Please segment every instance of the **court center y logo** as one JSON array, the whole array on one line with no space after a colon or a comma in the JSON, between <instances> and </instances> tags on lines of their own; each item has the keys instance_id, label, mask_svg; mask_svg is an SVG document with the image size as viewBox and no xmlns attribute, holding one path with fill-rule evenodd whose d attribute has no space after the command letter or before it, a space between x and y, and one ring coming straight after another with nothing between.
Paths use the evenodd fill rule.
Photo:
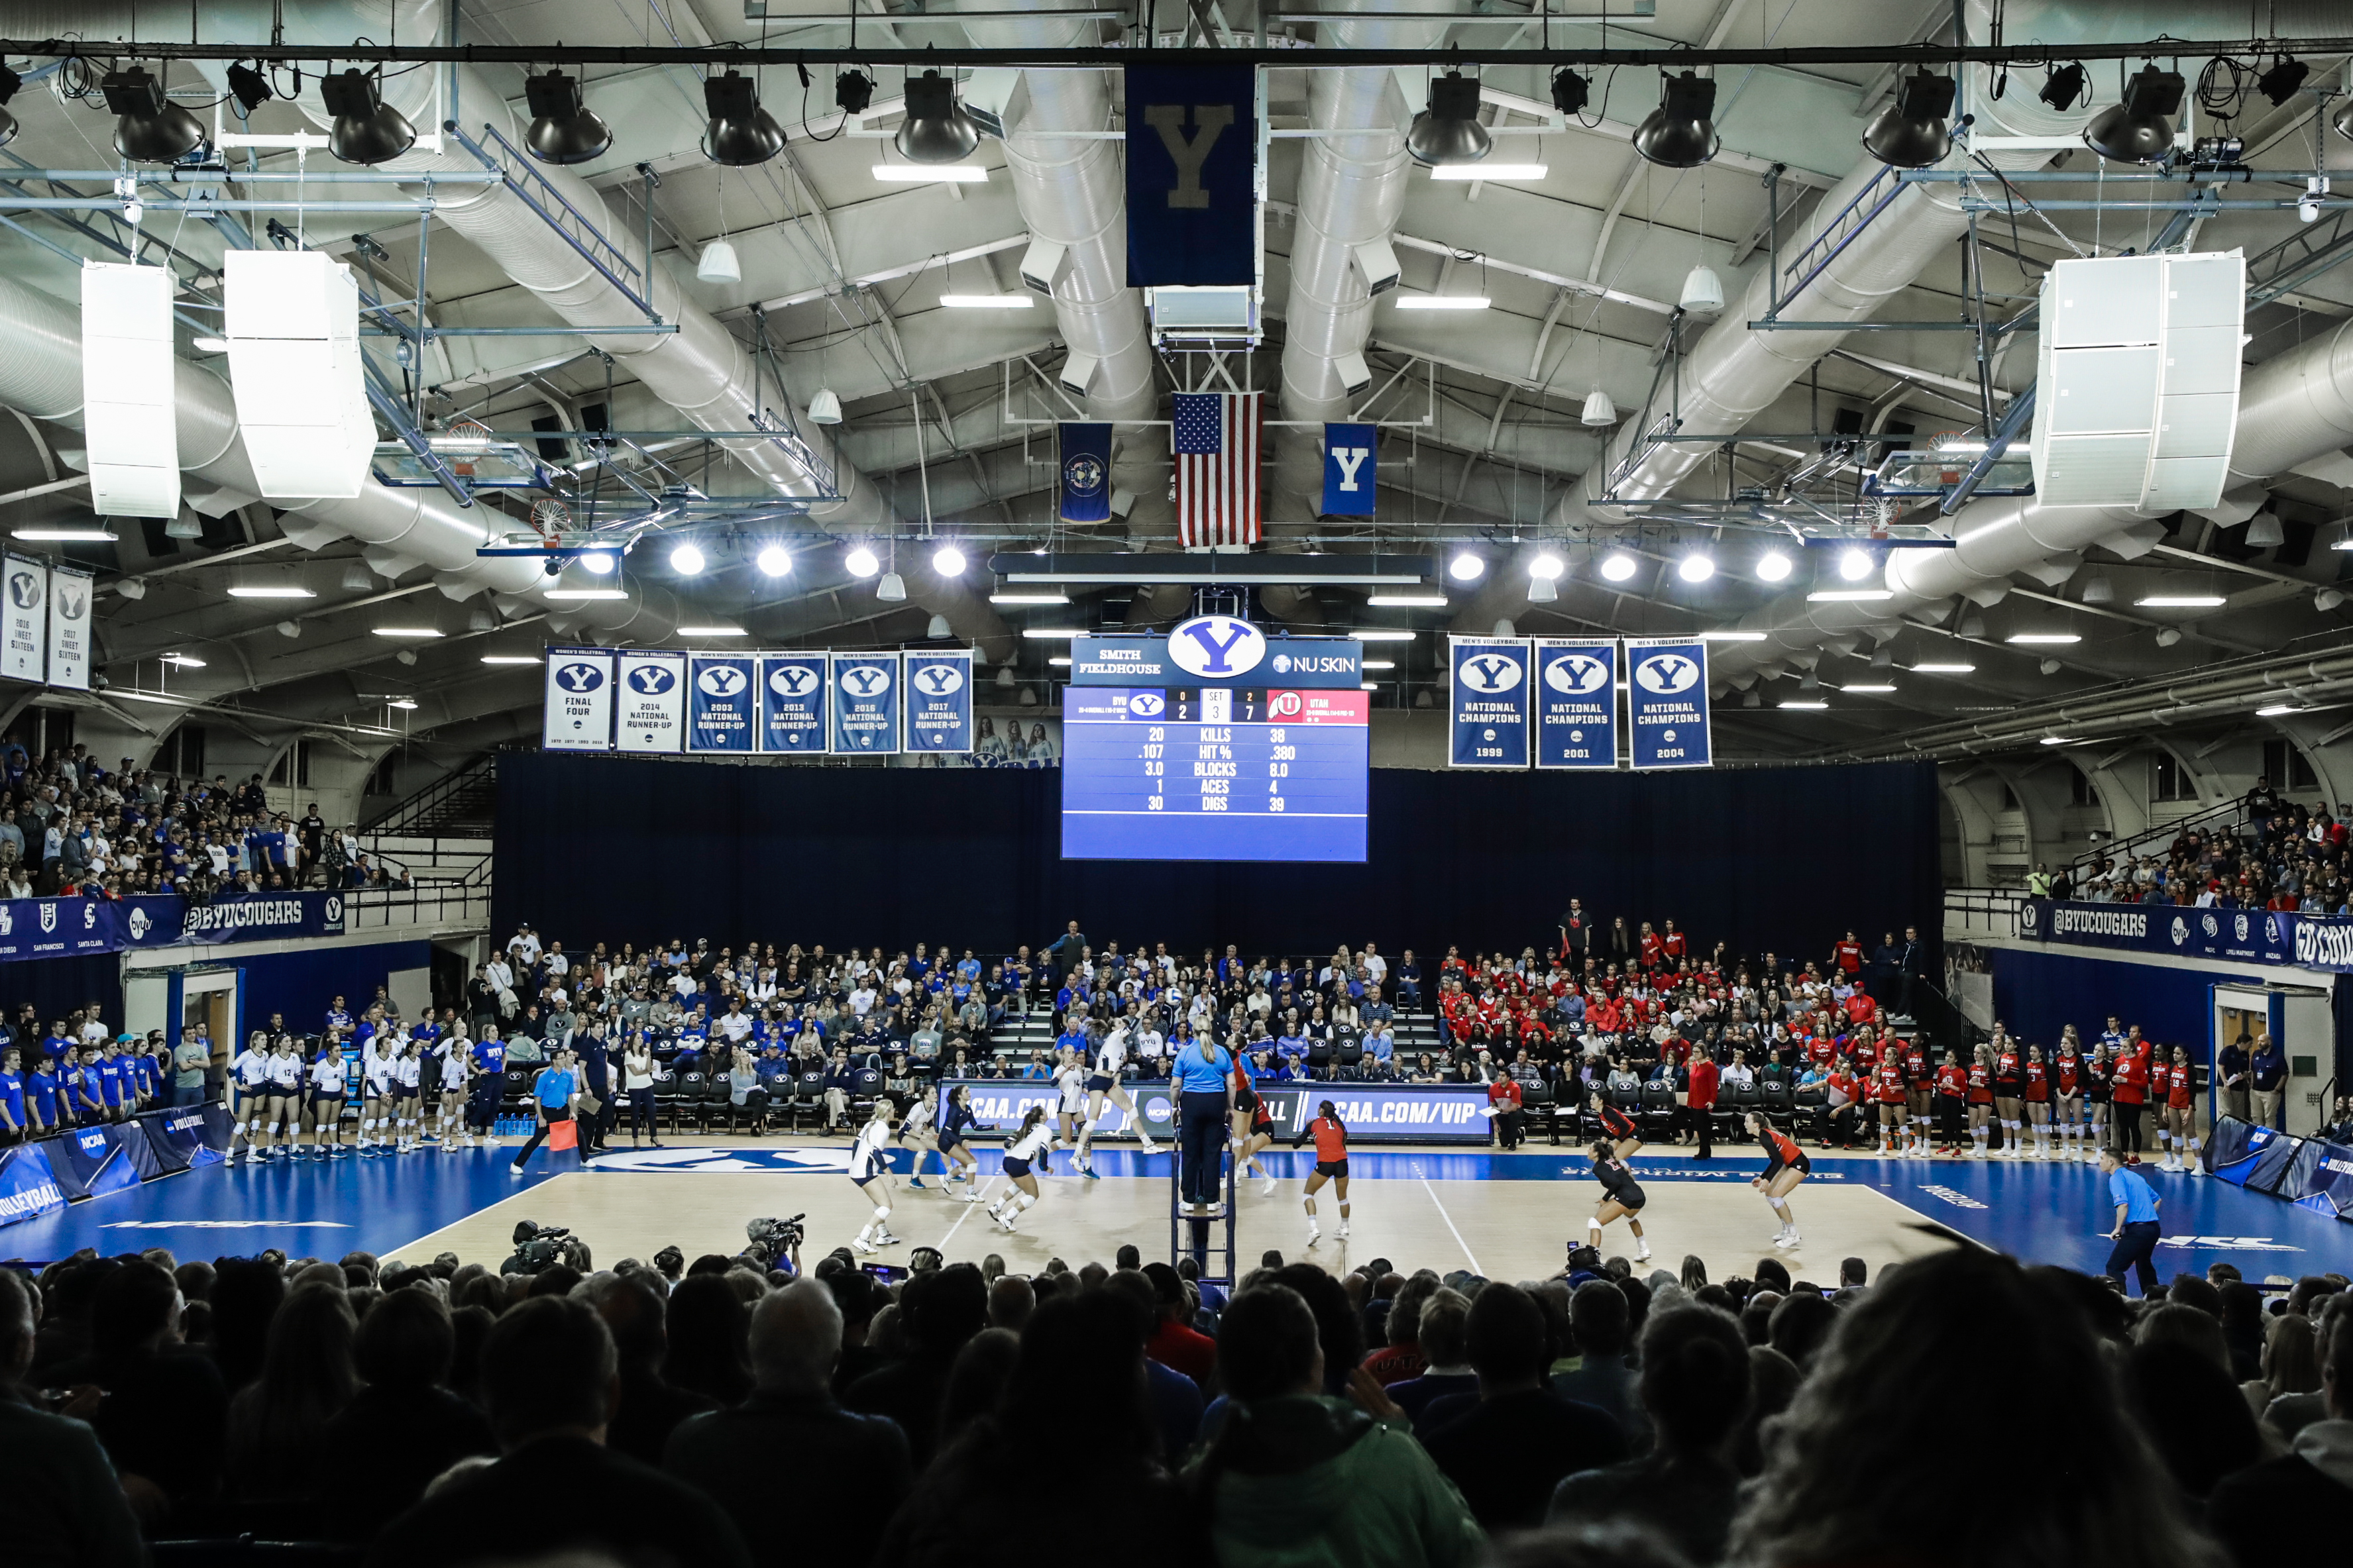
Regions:
<instances>
[{"instance_id":1,"label":"court center y logo","mask_svg":"<svg viewBox=\"0 0 2353 1568\"><path fill-rule=\"evenodd\" d=\"M1196 616L1177 625L1168 636L1169 658L1188 674L1205 678L1224 678L1242 675L1256 668L1267 653L1266 637L1252 623L1225 615Z\"/></svg>"}]
</instances>

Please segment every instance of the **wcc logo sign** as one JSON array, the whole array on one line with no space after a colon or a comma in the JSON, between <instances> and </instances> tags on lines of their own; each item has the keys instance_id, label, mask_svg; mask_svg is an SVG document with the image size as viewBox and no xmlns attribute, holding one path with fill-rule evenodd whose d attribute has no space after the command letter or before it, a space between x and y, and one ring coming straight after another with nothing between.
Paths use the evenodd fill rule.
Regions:
<instances>
[{"instance_id":1,"label":"wcc logo sign","mask_svg":"<svg viewBox=\"0 0 2353 1568\"><path fill-rule=\"evenodd\" d=\"M1168 636L1168 658L1184 672L1205 679L1221 681L1240 677L1257 668L1267 653L1266 637L1252 624L1233 616L1213 615L1195 617L1178 624Z\"/></svg>"},{"instance_id":2,"label":"wcc logo sign","mask_svg":"<svg viewBox=\"0 0 2353 1568\"><path fill-rule=\"evenodd\" d=\"M1128 247L1127 287L1246 285L1256 282L1258 247L1255 74L1250 67L1185 66L1125 69Z\"/></svg>"}]
</instances>

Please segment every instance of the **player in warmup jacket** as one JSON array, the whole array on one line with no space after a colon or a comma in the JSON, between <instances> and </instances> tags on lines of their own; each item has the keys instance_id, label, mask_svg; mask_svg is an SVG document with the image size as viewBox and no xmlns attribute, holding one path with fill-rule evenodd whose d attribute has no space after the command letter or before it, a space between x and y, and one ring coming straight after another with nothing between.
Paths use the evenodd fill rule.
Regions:
<instances>
[{"instance_id":1,"label":"player in warmup jacket","mask_svg":"<svg viewBox=\"0 0 2353 1568\"><path fill-rule=\"evenodd\" d=\"M1621 1217L1625 1218L1639 1247L1633 1259L1638 1263L1648 1260L1651 1255L1639 1216L1647 1198L1614 1145L1605 1138L1595 1142L1590 1150L1591 1171L1604 1191L1588 1223L1588 1244L1599 1252L1606 1226Z\"/></svg>"},{"instance_id":2,"label":"player in warmup jacket","mask_svg":"<svg viewBox=\"0 0 2353 1568\"><path fill-rule=\"evenodd\" d=\"M235 1057L229 1067L232 1089L231 1110L234 1127L232 1145L223 1163L235 1164L240 1138L248 1164L259 1162L264 1147L264 1117L269 1074L267 1037L258 1029L250 1035L248 1047Z\"/></svg>"},{"instance_id":3,"label":"player in warmup jacket","mask_svg":"<svg viewBox=\"0 0 2353 1568\"><path fill-rule=\"evenodd\" d=\"M1774 1244L1778 1248L1796 1248L1802 1241L1787 1198L1811 1171L1807 1156L1794 1140L1773 1127L1762 1111L1750 1111L1746 1119L1750 1131L1767 1149L1768 1165L1750 1184L1760 1191L1781 1222Z\"/></svg>"},{"instance_id":4,"label":"player in warmup jacket","mask_svg":"<svg viewBox=\"0 0 2353 1568\"><path fill-rule=\"evenodd\" d=\"M1930 1152L1935 1091L1935 1064L1929 1053L1916 1037L1904 1044L1898 1055L1906 1089L1908 1131L1907 1153L1925 1155Z\"/></svg>"},{"instance_id":5,"label":"player in warmup jacket","mask_svg":"<svg viewBox=\"0 0 2353 1568\"><path fill-rule=\"evenodd\" d=\"M2126 1164L2137 1165L2142 1143L2142 1120L2152 1076L2147 1058L2128 1046L2115 1062L2111 1076L2116 1145Z\"/></svg>"},{"instance_id":6,"label":"player in warmup jacket","mask_svg":"<svg viewBox=\"0 0 2353 1568\"><path fill-rule=\"evenodd\" d=\"M1623 1111L1609 1104L1598 1088L1590 1093L1588 1103L1599 1124L1604 1136L1611 1144L1616 1158L1621 1162L1631 1157L1641 1146L1638 1124Z\"/></svg>"},{"instance_id":7,"label":"player in warmup jacket","mask_svg":"<svg viewBox=\"0 0 2353 1568\"><path fill-rule=\"evenodd\" d=\"M956 1183L963 1183L962 1202L977 1202L980 1194L974 1182L979 1164L969 1147L968 1133L976 1124L977 1118L969 1107L967 1088L959 1084L951 1090L945 1109L941 1114L935 1143L948 1170L944 1181L951 1190Z\"/></svg>"},{"instance_id":8,"label":"player in warmup jacket","mask_svg":"<svg viewBox=\"0 0 2353 1568\"><path fill-rule=\"evenodd\" d=\"M1902 1065L1894 1053L1883 1056L1873 1075L1879 1108L1881 1129L1879 1152L1883 1157L1909 1152L1904 1143L1907 1116L1907 1091Z\"/></svg>"},{"instance_id":9,"label":"player in warmup jacket","mask_svg":"<svg viewBox=\"0 0 2353 1568\"><path fill-rule=\"evenodd\" d=\"M1969 1089L1969 1071L1960 1064L1957 1052L1948 1050L1936 1073L1935 1083L1937 1109L1937 1153L1956 1157L1960 1155Z\"/></svg>"},{"instance_id":10,"label":"player in warmup jacket","mask_svg":"<svg viewBox=\"0 0 2353 1568\"><path fill-rule=\"evenodd\" d=\"M2001 1157L2015 1159L2021 1157L2021 1143L2023 1117L2023 1057L2016 1043L1997 1026L1995 1037L1990 1047L1993 1053L1993 1089L1995 1111L2004 1142Z\"/></svg>"},{"instance_id":11,"label":"player in warmup jacket","mask_svg":"<svg viewBox=\"0 0 2353 1568\"><path fill-rule=\"evenodd\" d=\"M1137 1134L1142 1153L1155 1154L1159 1147L1149 1135L1133 1099L1122 1086L1121 1077L1128 1054L1127 1025L1116 1023L1094 1049L1091 1071L1085 1080L1088 1107L1075 1163L1083 1174L1094 1179L1091 1160L1092 1131L1107 1102L1122 1110Z\"/></svg>"},{"instance_id":12,"label":"player in warmup jacket","mask_svg":"<svg viewBox=\"0 0 2353 1568\"><path fill-rule=\"evenodd\" d=\"M1332 1100L1321 1100L1316 1117L1292 1142L1296 1149L1312 1138L1315 1146L1315 1164L1304 1186L1304 1208L1308 1220L1308 1246L1312 1248L1321 1239L1315 1196L1328 1180L1335 1184L1340 1219L1336 1234L1342 1241L1349 1237L1349 1220L1347 1132Z\"/></svg>"},{"instance_id":13,"label":"player in warmup jacket","mask_svg":"<svg viewBox=\"0 0 2353 1568\"><path fill-rule=\"evenodd\" d=\"M869 1121L857 1132L850 1153L848 1175L874 1211L872 1217L859 1232L850 1245L855 1252L867 1255L900 1240L887 1227L893 1185L886 1146L891 1138L892 1104L887 1096L877 1095ZM1043 1121L1043 1105L1033 1107L1030 1114L1034 1121Z\"/></svg>"},{"instance_id":14,"label":"player in warmup jacket","mask_svg":"<svg viewBox=\"0 0 2353 1568\"><path fill-rule=\"evenodd\" d=\"M1002 1168L1009 1184L1007 1193L987 1210L988 1216L1005 1232L1013 1233L1018 1215L1034 1205L1040 1194L1031 1163L1050 1170L1050 1158L1054 1142L1052 1128L1046 1123L1044 1105L1030 1108L1018 1130L1004 1149Z\"/></svg>"},{"instance_id":15,"label":"player in warmup jacket","mask_svg":"<svg viewBox=\"0 0 2353 1568\"><path fill-rule=\"evenodd\" d=\"M1995 1061L1991 1046L1981 1045L1977 1047L1968 1070L1968 1120L1974 1157L1986 1158L1993 1113Z\"/></svg>"},{"instance_id":16,"label":"player in warmup jacket","mask_svg":"<svg viewBox=\"0 0 2353 1568\"><path fill-rule=\"evenodd\" d=\"M2082 1148L2084 1098L2087 1079L2073 1033L2063 1035L2049 1070L2053 1118L2058 1132L2061 1160L2074 1163Z\"/></svg>"},{"instance_id":17,"label":"player in warmup jacket","mask_svg":"<svg viewBox=\"0 0 2353 1568\"><path fill-rule=\"evenodd\" d=\"M2194 1103L2194 1073L2186 1047L2175 1047L2170 1063L2159 1067L2163 1121L2159 1134L2161 1143L2169 1143L2170 1149L2162 1169L2203 1176L2205 1173L2199 1160L2200 1143L2196 1132Z\"/></svg>"},{"instance_id":18,"label":"player in warmup jacket","mask_svg":"<svg viewBox=\"0 0 2353 1568\"><path fill-rule=\"evenodd\" d=\"M2024 1068L2024 1106L2031 1143L2028 1154L2036 1159L2054 1158L2050 1149L2052 1112L2050 1068L2040 1046L2029 1046Z\"/></svg>"},{"instance_id":19,"label":"player in warmup jacket","mask_svg":"<svg viewBox=\"0 0 2353 1568\"><path fill-rule=\"evenodd\" d=\"M339 1143L340 1125L347 1091L347 1068L339 1037L331 1035L324 1040L309 1073L316 1136L313 1157L322 1159L347 1154L349 1151Z\"/></svg>"},{"instance_id":20,"label":"player in warmup jacket","mask_svg":"<svg viewBox=\"0 0 2353 1568\"><path fill-rule=\"evenodd\" d=\"M2104 1042L2094 1048L2084 1063L2086 1109L2088 1119L2086 1156L2095 1163L2100 1150L2108 1146L2112 1130L2111 1103L2113 1091L2114 1060L2110 1047Z\"/></svg>"}]
</instances>

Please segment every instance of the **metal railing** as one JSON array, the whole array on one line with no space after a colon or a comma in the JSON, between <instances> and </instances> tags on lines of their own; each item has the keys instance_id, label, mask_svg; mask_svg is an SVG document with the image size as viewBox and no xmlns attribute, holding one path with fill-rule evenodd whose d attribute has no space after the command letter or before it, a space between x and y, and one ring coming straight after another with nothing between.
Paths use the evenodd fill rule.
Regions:
<instances>
[{"instance_id":1,"label":"metal railing","mask_svg":"<svg viewBox=\"0 0 2353 1568\"><path fill-rule=\"evenodd\" d=\"M2084 852L2068 864L2070 876L2079 886L2084 879L2084 874L2103 859L2137 858L2152 847L2168 846L2185 832L2236 829L2243 820L2243 803L2234 799L2159 824L2155 824L2137 834L2107 841L2096 848Z\"/></svg>"},{"instance_id":2,"label":"metal railing","mask_svg":"<svg viewBox=\"0 0 2353 1568\"><path fill-rule=\"evenodd\" d=\"M391 805L364 825L364 832L371 836L402 837L405 825L434 821L436 813L455 805L461 796L470 796L484 791L495 791L497 752L491 752ZM414 837L431 837L424 833Z\"/></svg>"},{"instance_id":3,"label":"metal railing","mask_svg":"<svg viewBox=\"0 0 2353 1568\"><path fill-rule=\"evenodd\" d=\"M2015 938L2018 912L2027 900L2022 891L2000 889L1947 889L1944 897L1944 935L1948 939L1974 940Z\"/></svg>"},{"instance_id":4,"label":"metal railing","mask_svg":"<svg viewBox=\"0 0 2353 1568\"><path fill-rule=\"evenodd\" d=\"M468 927L486 929L490 921L491 889L486 875L480 881L422 882L410 889L353 889L343 894L345 933L423 927Z\"/></svg>"}]
</instances>

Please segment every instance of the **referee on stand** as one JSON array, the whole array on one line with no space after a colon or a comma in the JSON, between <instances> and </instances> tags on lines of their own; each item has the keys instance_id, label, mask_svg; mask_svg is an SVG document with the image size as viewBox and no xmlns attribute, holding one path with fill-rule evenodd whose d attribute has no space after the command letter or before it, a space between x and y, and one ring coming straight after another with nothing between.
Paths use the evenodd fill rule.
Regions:
<instances>
[{"instance_id":1,"label":"referee on stand","mask_svg":"<svg viewBox=\"0 0 2353 1568\"><path fill-rule=\"evenodd\" d=\"M1176 1055L1172 1065L1173 1086L1178 1095L1180 1189L1188 1212L1198 1215L1217 1201L1221 1184L1223 1146L1230 1126L1233 1059L1225 1048L1204 1036L1194 1036Z\"/></svg>"}]
</instances>

